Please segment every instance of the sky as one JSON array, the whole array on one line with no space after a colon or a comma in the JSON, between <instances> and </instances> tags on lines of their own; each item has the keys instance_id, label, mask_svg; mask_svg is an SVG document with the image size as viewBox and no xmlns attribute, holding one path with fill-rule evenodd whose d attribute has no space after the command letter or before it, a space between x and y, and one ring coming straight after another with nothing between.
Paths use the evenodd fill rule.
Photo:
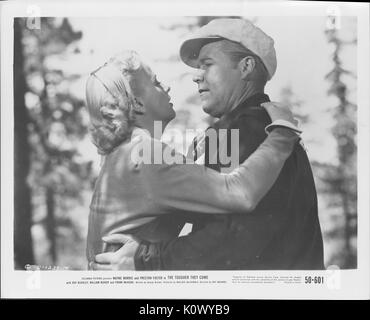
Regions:
<instances>
[{"instance_id":1,"label":"sky","mask_svg":"<svg viewBox=\"0 0 370 320\"><path fill-rule=\"evenodd\" d=\"M330 58L333 48L328 43L324 33L327 21L325 17L260 16L262 17L244 17L254 21L257 26L274 39L278 62L276 74L268 83L265 91L272 101L279 101L282 88L290 86L297 100L302 101L301 110L310 116L310 121L302 127L304 131L303 138L311 159L323 162L335 162L336 157L335 142L330 133L330 129L333 124L333 119L331 111L337 102L335 98L328 97L327 92L329 85L324 76L330 71L333 65ZM112 55L123 50L130 49L136 50L151 67L160 80L171 86L171 95L175 110L187 109L191 110L194 126L204 128L206 115L198 103L189 104L185 100L191 95L196 94L197 87L192 81L193 69L182 63L178 57L178 51L182 41L190 35L186 29L168 30L168 27L181 23L192 22L192 17L156 17L80 18L72 17L70 21L74 29L83 32L83 36L78 46L82 53L73 61L65 61L65 67L84 75L79 84L72 89L77 96L84 97L84 86L88 73L100 66ZM357 56L356 45L348 45L341 55L343 67L356 74ZM352 40L356 35L356 19L341 17L339 34L343 39ZM351 102L356 103L356 79L348 79Z\"/></svg>"}]
</instances>

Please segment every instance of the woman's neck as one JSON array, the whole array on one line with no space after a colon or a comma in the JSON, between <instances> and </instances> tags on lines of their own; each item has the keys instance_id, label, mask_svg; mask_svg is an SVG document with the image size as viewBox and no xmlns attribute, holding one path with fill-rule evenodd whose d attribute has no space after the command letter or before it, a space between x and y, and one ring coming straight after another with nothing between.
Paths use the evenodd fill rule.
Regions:
<instances>
[{"instance_id":1,"label":"woman's neck","mask_svg":"<svg viewBox=\"0 0 370 320\"><path fill-rule=\"evenodd\" d=\"M160 139L167 124L168 123L164 123L164 121L155 120L142 117L137 117L135 124L138 127L142 129L147 131L150 135L151 137L159 140Z\"/></svg>"}]
</instances>

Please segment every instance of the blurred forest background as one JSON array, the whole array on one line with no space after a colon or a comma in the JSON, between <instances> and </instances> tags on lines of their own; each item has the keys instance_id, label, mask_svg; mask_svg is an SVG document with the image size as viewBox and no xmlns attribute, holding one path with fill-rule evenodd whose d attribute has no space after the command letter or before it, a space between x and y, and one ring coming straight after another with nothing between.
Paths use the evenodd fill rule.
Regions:
<instances>
[{"instance_id":1,"label":"blurred forest background","mask_svg":"<svg viewBox=\"0 0 370 320\"><path fill-rule=\"evenodd\" d=\"M170 85L177 117L169 127L164 139L181 150L187 146L177 145L174 129L183 131L187 128L204 128L211 121L201 109L195 87L191 80L191 69L181 63L177 53L180 43L191 31L218 17L205 17L93 19L87 18L44 18L30 23L25 17L14 20L14 51L15 189L14 245L16 269L24 269L25 264L56 265L74 270L86 269L85 252L89 207L93 186L99 170L99 157L88 136L88 116L84 106L85 82L89 72L105 62L110 55L124 49L135 49L147 60L159 77ZM277 47L278 71L266 90L272 100L289 103L300 120L304 133L304 139L314 172L318 194L320 220L324 238L326 266L336 265L342 268L357 268L357 214L356 79L356 19L349 17L315 17L247 17L273 37ZM306 44L297 43L290 37L289 31L300 33ZM317 46L313 41L321 41Z\"/></svg>"}]
</instances>

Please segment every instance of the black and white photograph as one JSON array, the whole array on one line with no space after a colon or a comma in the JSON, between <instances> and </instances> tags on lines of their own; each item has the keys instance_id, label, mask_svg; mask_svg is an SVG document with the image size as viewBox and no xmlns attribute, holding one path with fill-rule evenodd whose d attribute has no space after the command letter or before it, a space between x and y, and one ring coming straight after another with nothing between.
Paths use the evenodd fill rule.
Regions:
<instances>
[{"instance_id":1,"label":"black and white photograph","mask_svg":"<svg viewBox=\"0 0 370 320\"><path fill-rule=\"evenodd\" d=\"M111 3L101 6L85 2L87 10L59 5L23 5L2 7L1 67L2 207L1 212L2 272L25 274L26 283L11 289L2 286L2 291L17 297L16 288L32 286L32 281L46 277L59 277L60 295L65 295L80 280L78 295L84 296L81 286L88 292L88 281L99 279L129 279L127 286L148 285L147 295L170 283L180 291L184 282L174 281L182 278L201 292L203 276L208 290L222 291L222 286L212 290L212 276L238 287L234 296L243 297L243 288L259 285L256 295L271 294L269 287L263 294L263 284L286 286L287 291L321 284L323 298L330 298L330 274L340 275L342 281L332 284L338 292L347 284L347 273L365 286L358 294L369 293L369 228L368 205L369 113L368 81L369 77L369 32L362 27L369 24L368 4L276 2L272 4L238 1L228 3L215 1L213 11L205 5L186 11L183 6L139 2L135 5ZM27 290L19 296L38 296L37 290ZM173 15L162 9L173 7ZM119 292L117 285L111 292Z\"/></svg>"}]
</instances>

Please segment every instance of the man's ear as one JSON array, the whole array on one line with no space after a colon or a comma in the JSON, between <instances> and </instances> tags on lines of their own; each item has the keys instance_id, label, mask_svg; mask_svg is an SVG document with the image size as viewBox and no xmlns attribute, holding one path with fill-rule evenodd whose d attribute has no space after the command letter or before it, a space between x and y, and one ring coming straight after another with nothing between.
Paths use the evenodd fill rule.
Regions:
<instances>
[{"instance_id":1,"label":"man's ear","mask_svg":"<svg viewBox=\"0 0 370 320\"><path fill-rule=\"evenodd\" d=\"M241 73L241 78L244 80L249 80L251 75L255 69L256 63L255 59L251 56L246 56L248 57L244 57L238 64L238 67Z\"/></svg>"}]
</instances>

